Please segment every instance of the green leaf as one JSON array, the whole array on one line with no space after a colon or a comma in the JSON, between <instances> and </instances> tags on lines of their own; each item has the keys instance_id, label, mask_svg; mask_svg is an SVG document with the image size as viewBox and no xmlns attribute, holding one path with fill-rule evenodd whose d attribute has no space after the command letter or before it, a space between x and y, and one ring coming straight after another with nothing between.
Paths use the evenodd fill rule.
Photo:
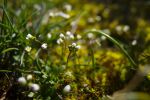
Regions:
<instances>
[{"instance_id":1,"label":"green leaf","mask_svg":"<svg viewBox=\"0 0 150 100\"><path fill-rule=\"evenodd\" d=\"M10 51L14 50L18 50L18 48L9 48L4 50L0 53L3 54Z\"/></svg>"}]
</instances>

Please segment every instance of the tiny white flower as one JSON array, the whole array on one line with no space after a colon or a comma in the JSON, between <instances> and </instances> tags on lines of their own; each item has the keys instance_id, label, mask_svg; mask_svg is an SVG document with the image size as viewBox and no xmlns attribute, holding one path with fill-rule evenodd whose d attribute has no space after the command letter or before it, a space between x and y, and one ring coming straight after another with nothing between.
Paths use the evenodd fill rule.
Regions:
<instances>
[{"instance_id":1,"label":"tiny white flower","mask_svg":"<svg viewBox=\"0 0 150 100\"><path fill-rule=\"evenodd\" d=\"M66 35L70 36L72 34L69 30L68 32L67 30Z\"/></svg>"},{"instance_id":2,"label":"tiny white flower","mask_svg":"<svg viewBox=\"0 0 150 100\"><path fill-rule=\"evenodd\" d=\"M31 34L27 34L26 39L28 40L29 39L33 39L33 36Z\"/></svg>"},{"instance_id":3,"label":"tiny white flower","mask_svg":"<svg viewBox=\"0 0 150 100\"><path fill-rule=\"evenodd\" d=\"M62 69L66 69L66 66L64 65L62 65Z\"/></svg>"},{"instance_id":4,"label":"tiny white flower","mask_svg":"<svg viewBox=\"0 0 150 100\"><path fill-rule=\"evenodd\" d=\"M67 31L66 34L68 39L74 39L74 35L69 31Z\"/></svg>"},{"instance_id":5,"label":"tiny white flower","mask_svg":"<svg viewBox=\"0 0 150 100\"><path fill-rule=\"evenodd\" d=\"M70 92L71 88L71 86L70 85L66 85L63 90L63 92L67 93Z\"/></svg>"},{"instance_id":6,"label":"tiny white flower","mask_svg":"<svg viewBox=\"0 0 150 100\"><path fill-rule=\"evenodd\" d=\"M59 38L65 38L64 34L61 33L59 36L61 37Z\"/></svg>"},{"instance_id":7,"label":"tiny white flower","mask_svg":"<svg viewBox=\"0 0 150 100\"><path fill-rule=\"evenodd\" d=\"M71 11L72 7L70 4L66 4L64 7L67 11Z\"/></svg>"},{"instance_id":8,"label":"tiny white flower","mask_svg":"<svg viewBox=\"0 0 150 100\"><path fill-rule=\"evenodd\" d=\"M63 41L60 37L57 41L57 44L61 44Z\"/></svg>"},{"instance_id":9,"label":"tiny white flower","mask_svg":"<svg viewBox=\"0 0 150 100\"><path fill-rule=\"evenodd\" d=\"M106 40L106 37L105 36L101 36L101 40L104 40L102 41Z\"/></svg>"},{"instance_id":10,"label":"tiny white flower","mask_svg":"<svg viewBox=\"0 0 150 100\"><path fill-rule=\"evenodd\" d=\"M28 75L27 76L27 80L32 80L32 78L33 78L31 74L30 74Z\"/></svg>"},{"instance_id":11,"label":"tiny white flower","mask_svg":"<svg viewBox=\"0 0 150 100\"><path fill-rule=\"evenodd\" d=\"M109 34L110 34L110 30L108 29L104 29L103 32Z\"/></svg>"},{"instance_id":12,"label":"tiny white flower","mask_svg":"<svg viewBox=\"0 0 150 100\"><path fill-rule=\"evenodd\" d=\"M124 33L125 32L129 31L130 27L127 25L126 24L123 28Z\"/></svg>"},{"instance_id":13,"label":"tiny white flower","mask_svg":"<svg viewBox=\"0 0 150 100\"><path fill-rule=\"evenodd\" d=\"M92 33L88 33L87 36L89 39L94 38L94 34Z\"/></svg>"},{"instance_id":14,"label":"tiny white flower","mask_svg":"<svg viewBox=\"0 0 150 100\"><path fill-rule=\"evenodd\" d=\"M95 20L96 18L96 21L101 21L102 17L101 19L101 16L96 16Z\"/></svg>"},{"instance_id":15,"label":"tiny white flower","mask_svg":"<svg viewBox=\"0 0 150 100\"><path fill-rule=\"evenodd\" d=\"M78 34L77 37L77 39L81 39L82 37L82 36Z\"/></svg>"},{"instance_id":16,"label":"tiny white flower","mask_svg":"<svg viewBox=\"0 0 150 100\"><path fill-rule=\"evenodd\" d=\"M116 31L121 32L122 31L122 27L120 26L116 26Z\"/></svg>"},{"instance_id":17,"label":"tiny white flower","mask_svg":"<svg viewBox=\"0 0 150 100\"><path fill-rule=\"evenodd\" d=\"M76 26L77 22L78 21L73 21L69 24L73 27Z\"/></svg>"},{"instance_id":18,"label":"tiny white flower","mask_svg":"<svg viewBox=\"0 0 150 100\"><path fill-rule=\"evenodd\" d=\"M132 43L133 47L134 46L137 44L137 40L133 40Z\"/></svg>"},{"instance_id":19,"label":"tiny white flower","mask_svg":"<svg viewBox=\"0 0 150 100\"><path fill-rule=\"evenodd\" d=\"M44 49L47 49L47 43L44 43L40 46Z\"/></svg>"},{"instance_id":20,"label":"tiny white flower","mask_svg":"<svg viewBox=\"0 0 150 100\"><path fill-rule=\"evenodd\" d=\"M14 32L12 35L12 37L13 39L16 35Z\"/></svg>"},{"instance_id":21,"label":"tiny white flower","mask_svg":"<svg viewBox=\"0 0 150 100\"><path fill-rule=\"evenodd\" d=\"M32 98L34 95L33 91L32 93L31 91L28 95L28 97Z\"/></svg>"},{"instance_id":22,"label":"tiny white flower","mask_svg":"<svg viewBox=\"0 0 150 100\"><path fill-rule=\"evenodd\" d=\"M32 90L36 92L37 91L41 88L40 87L39 85L34 83L30 83L29 86Z\"/></svg>"},{"instance_id":23,"label":"tiny white flower","mask_svg":"<svg viewBox=\"0 0 150 100\"><path fill-rule=\"evenodd\" d=\"M48 33L47 36L49 39L52 37L51 33Z\"/></svg>"},{"instance_id":24,"label":"tiny white flower","mask_svg":"<svg viewBox=\"0 0 150 100\"><path fill-rule=\"evenodd\" d=\"M70 36L71 39L74 39L74 35L72 33Z\"/></svg>"},{"instance_id":25,"label":"tiny white flower","mask_svg":"<svg viewBox=\"0 0 150 100\"><path fill-rule=\"evenodd\" d=\"M32 48L30 46L26 46L25 49L27 52L30 52Z\"/></svg>"},{"instance_id":26,"label":"tiny white flower","mask_svg":"<svg viewBox=\"0 0 150 100\"><path fill-rule=\"evenodd\" d=\"M70 15L66 14L62 12L58 12L57 15L67 19L70 18Z\"/></svg>"},{"instance_id":27,"label":"tiny white flower","mask_svg":"<svg viewBox=\"0 0 150 100\"><path fill-rule=\"evenodd\" d=\"M82 46L78 45L77 44L76 49L80 49L81 47Z\"/></svg>"},{"instance_id":28,"label":"tiny white flower","mask_svg":"<svg viewBox=\"0 0 150 100\"><path fill-rule=\"evenodd\" d=\"M25 78L26 77L19 77L18 80L19 83L23 85L25 85L27 82Z\"/></svg>"},{"instance_id":29,"label":"tiny white flower","mask_svg":"<svg viewBox=\"0 0 150 100\"><path fill-rule=\"evenodd\" d=\"M72 46L75 47L76 47L77 44L76 43L72 43Z\"/></svg>"},{"instance_id":30,"label":"tiny white flower","mask_svg":"<svg viewBox=\"0 0 150 100\"><path fill-rule=\"evenodd\" d=\"M43 8L39 5L37 4L36 4L35 3L34 8L39 11Z\"/></svg>"},{"instance_id":31,"label":"tiny white flower","mask_svg":"<svg viewBox=\"0 0 150 100\"><path fill-rule=\"evenodd\" d=\"M50 17L54 17L55 16L54 12L50 12L49 15Z\"/></svg>"},{"instance_id":32,"label":"tiny white flower","mask_svg":"<svg viewBox=\"0 0 150 100\"><path fill-rule=\"evenodd\" d=\"M91 17L89 17L88 20L89 23L93 23L94 21L95 20Z\"/></svg>"}]
</instances>

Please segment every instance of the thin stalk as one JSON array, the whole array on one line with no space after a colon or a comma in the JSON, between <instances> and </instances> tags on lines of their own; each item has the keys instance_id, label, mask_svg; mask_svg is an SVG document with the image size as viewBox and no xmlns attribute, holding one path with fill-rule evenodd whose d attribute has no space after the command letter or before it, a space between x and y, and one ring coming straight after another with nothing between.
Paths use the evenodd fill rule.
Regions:
<instances>
[{"instance_id":1,"label":"thin stalk","mask_svg":"<svg viewBox=\"0 0 150 100\"><path fill-rule=\"evenodd\" d=\"M23 65L24 67L24 60L23 62L24 58L25 52L24 50L21 56L21 60L20 65L21 67Z\"/></svg>"},{"instance_id":2,"label":"thin stalk","mask_svg":"<svg viewBox=\"0 0 150 100\"><path fill-rule=\"evenodd\" d=\"M67 58L66 68L67 66L68 68L68 64L71 53L71 52L70 50Z\"/></svg>"},{"instance_id":3,"label":"thin stalk","mask_svg":"<svg viewBox=\"0 0 150 100\"><path fill-rule=\"evenodd\" d=\"M9 21L10 25L14 32L16 32L11 21L5 8L3 8L4 14L5 14L8 21Z\"/></svg>"},{"instance_id":4,"label":"thin stalk","mask_svg":"<svg viewBox=\"0 0 150 100\"><path fill-rule=\"evenodd\" d=\"M92 66L95 67L95 63L93 50L91 47L90 52L91 50L91 56L92 62Z\"/></svg>"},{"instance_id":5,"label":"thin stalk","mask_svg":"<svg viewBox=\"0 0 150 100\"><path fill-rule=\"evenodd\" d=\"M41 70L39 62L39 54L41 50L41 49L40 47L35 55L35 58L37 66L36 66L38 70Z\"/></svg>"}]
</instances>

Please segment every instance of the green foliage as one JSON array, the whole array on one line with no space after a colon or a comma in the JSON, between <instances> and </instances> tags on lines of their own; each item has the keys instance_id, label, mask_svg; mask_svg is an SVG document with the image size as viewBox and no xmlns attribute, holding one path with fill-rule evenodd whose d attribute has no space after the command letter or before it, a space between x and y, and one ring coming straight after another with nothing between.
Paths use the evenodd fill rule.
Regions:
<instances>
[{"instance_id":1,"label":"green foliage","mask_svg":"<svg viewBox=\"0 0 150 100\"><path fill-rule=\"evenodd\" d=\"M138 7L134 1L134 0L129 1L123 0L123 2L108 2L107 4L103 0L100 2L96 0L92 1L84 0L80 1L74 0L21 0L23 1L15 0L10 1L4 0L0 4L0 86L0 99L4 98L7 100L13 99L26 100L30 99L39 100L57 100L61 99L70 100L78 100L76 99L85 100L110 100L116 97L115 92L125 87L139 69L138 66L149 64L149 47L150 37L149 32L150 32L148 15L144 13L144 9L148 11L147 5L143 2L144 7L140 9L140 15L138 15ZM148 69L144 72L144 81L135 88L135 93L129 92L117 94L121 99L120 100L126 99L146 99L150 97L146 93L150 92L149 86L150 81ZM132 95L129 98L125 95ZM128 3L132 7L128 8ZM139 75L143 77L143 74Z\"/></svg>"}]
</instances>

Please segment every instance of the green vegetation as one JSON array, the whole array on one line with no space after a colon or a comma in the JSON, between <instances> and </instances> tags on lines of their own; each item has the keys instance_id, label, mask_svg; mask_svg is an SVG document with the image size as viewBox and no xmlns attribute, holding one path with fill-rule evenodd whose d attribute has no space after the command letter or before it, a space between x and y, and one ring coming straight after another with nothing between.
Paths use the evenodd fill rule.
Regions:
<instances>
[{"instance_id":1,"label":"green vegetation","mask_svg":"<svg viewBox=\"0 0 150 100\"><path fill-rule=\"evenodd\" d=\"M92 0L46 0L1 0L0 5L0 86L0 99L5 100L149 100L150 98L150 55L150 21L148 12L150 9L150 2L145 0L146 1L123 0L114 2L113 0Z\"/></svg>"}]
</instances>

